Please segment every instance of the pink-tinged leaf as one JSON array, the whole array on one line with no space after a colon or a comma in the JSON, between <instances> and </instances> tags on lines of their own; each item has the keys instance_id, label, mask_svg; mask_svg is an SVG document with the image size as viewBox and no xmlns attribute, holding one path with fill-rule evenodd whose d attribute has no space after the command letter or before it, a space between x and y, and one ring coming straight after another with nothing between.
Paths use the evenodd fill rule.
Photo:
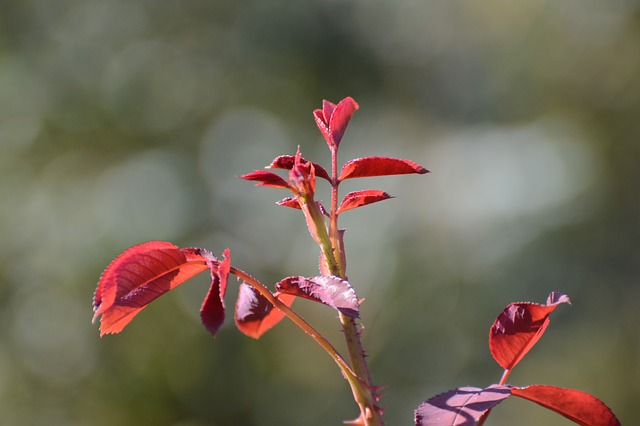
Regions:
<instances>
[{"instance_id":1,"label":"pink-tinged leaf","mask_svg":"<svg viewBox=\"0 0 640 426\"><path fill-rule=\"evenodd\" d=\"M301 209L299 202L298 202L297 198L293 197L287 197L275 203L278 204L276 205L288 207L296 209Z\"/></svg>"},{"instance_id":2,"label":"pink-tinged leaf","mask_svg":"<svg viewBox=\"0 0 640 426\"><path fill-rule=\"evenodd\" d=\"M119 333L133 318L138 313L152 301L197 274L209 268L209 262L206 257L198 254L190 249L182 250L169 242L151 241L130 248L118 256L106 269L101 276L94 297L94 320L101 315L100 335L115 333Z\"/></svg>"},{"instance_id":3,"label":"pink-tinged leaf","mask_svg":"<svg viewBox=\"0 0 640 426\"><path fill-rule=\"evenodd\" d=\"M227 247L223 254L224 258L219 264L217 268L211 268L211 285L201 307L200 312L201 319L203 324L210 333L214 336L218 332L224 321L225 315L225 307L223 298L226 292L227 285L230 268L230 251Z\"/></svg>"},{"instance_id":4,"label":"pink-tinged leaf","mask_svg":"<svg viewBox=\"0 0 640 426\"><path fill-rule=\"evenodd\" d=\"M348 282L336 276L320 276L309 278L298 276L292 276L284 279L276 284L276 288L280 293L289 294L322 303L335 309L350 317L357 317L359 314L359 303L355 292Z\"/></svg>"},{"instance_id":5,"label":"pink-tinged leaf","mask_svg":"<svg viewBox=\"0 0 640 426\"><path fill-rule=\"evenodd\" d=\"M485 389L481 389L473 387L461 387L436 396L422 403L414 412L415 426L472 426L476 425L484 413L511 395L509 386L493 385Z\"/></svg>"},{"instance_id":6,"label":"pink-tinged leaf","mask_svg":"<svg viewBox=\"0 0 640 426\"><path fill-rule=\"evenodd\" d=\"M357 191L347 194L342 201L337 211L337 215L345 211L380 201L392 198L388 193L380 190L365 190L361 191Z\"/></svg>"},{"instance_id":7,"label":"pink-tinged leaf","mask_svg":"<svg viewBox=\"0 0 640 426\"><path fill-rule=\"evenodd\" d=\"M521 388L512 386L511 393L515 396L529 400L558 413L576 423L582 426L618 426L621 424L610 408L605 405L602 401L587 393L576 390L543 385L535 385Z\"/></svg>"},{"instance_id":8,"label":"pink-tinged leaf","mask_svg":"<svg viewBox=\"0 0 640 426\"><path fill-rule=\"evenodd\" d=\"M430 173L427 169L409 160L384 157L365 157L351 160L346 163L342 168L339 180L341 181L350 178L372 177L405 174L421 174Z\"/></svg>"},{"instance_id":9,"label":"pink-tinged leaf","mask_svg":"<svg viewBox=\"0 0 640 426\"><path fill-rule=\"evenodd\" d=\"M497 318L491 328L489 340L490 351L497 363L507 370L513 369L517 364L537 342L544 333L549 323L549 314L561 303L571 303L567 295L555 291L548 296L547 305L525 302L513 303L507 306Z\"/></svg>"},{"instance_id":10,"label":"pink-tinged leaf","mask_svg":"<svg viewBox=\"0 0 640 426\"><path fill-rule=\"evenodd\" d=\"M352 115L359 107L357 103L350 96L341 100L336 106L327 100L323 101L323 110L318 109L314 110L314 118L318 127L323 135L329 146L333 150L337 150L343 136L345 132Z\"/></svg>"},{"instance_id":11,"label":"pink-tinged leaf","mask_svg":"<svg viewBox=\"0 0 640 426\"><path fill-rule=\"evenodd\" d=\"M255 339L260 338L263 334L281 321L285 314L273 305L253 287L243 282L240 286L235 313L235 322L238 329L246 335ZM287 306L291 306L295 297L291 295L281 294L275 294L276 297Z\"/></svg>"},{"instance_id":12,"label":"pink-tinged leaf","mask_svg":"<svg viewBox=\"0 0 640 426\"><path fill-rule=\"evenodd\" d=\"M243 179L253 181L257 181L256 186L264 186L290 189L290 184L281 177L274 173L262 170L257 170L239 177Z\"/></svg>"},{"instance_id":13,"label":"pink-tinged leaf","mask_svg":"<svg viewBox=\"0 0 640 426\"><path fill-rule=\"evenodd\" d=\"M267 166L268 169L279 169L290 170L293 168L295 161L295 156L289 155L284 155L275 158L270 165ZM320 177L330 182L331 178L325 169L320 165L314 162L312 162L317 177ZM308 160L301 158L301 162L304 164L308 163Z\"/></svg>"}]
</instances>

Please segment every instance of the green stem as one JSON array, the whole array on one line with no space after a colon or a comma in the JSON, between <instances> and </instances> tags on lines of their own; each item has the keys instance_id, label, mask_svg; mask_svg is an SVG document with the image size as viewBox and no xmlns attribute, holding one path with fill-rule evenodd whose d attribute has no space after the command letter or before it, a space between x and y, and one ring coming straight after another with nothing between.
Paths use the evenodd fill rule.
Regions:
<instances>
[{"instance_id":1,"label":"green stem","mask_svg":"<svg viewBox=\"0 0 640 426\"><path fill-rule=\"evenodd\" d=\"M256 279L242 270L231 267L230 272L253 287L272 304L281 311L300 328L320 345L334 360L338 365L347 379L351 381L350 378L356 379L356 374L351 369L347 363L329 341L325 338L316 330L294 311L271 293L272 292Z\"/></svg>"},{"instance_id":2,"label":"green stem","mask_svg":"<svg viewBox=\"0 0 640 426\"><path fill-rule=\"evenodd\" d=\"M326 338L325 338L294 311L272 294L270 290L257 280L245 272L231 266L230 272L247 283L252 286L271 303L277 308L281 310L284 314L313 339L327 352L340 368L344 376L351 386L354 398L360 407L361 411L361 417L365 419L366 426L379 426L383 425L381 416L376 408L375 403L372 406L371 401L375 402L375 398L371 392L371 388L367 380L366 383L348 364Z\"/></svg>"}]
</instances>

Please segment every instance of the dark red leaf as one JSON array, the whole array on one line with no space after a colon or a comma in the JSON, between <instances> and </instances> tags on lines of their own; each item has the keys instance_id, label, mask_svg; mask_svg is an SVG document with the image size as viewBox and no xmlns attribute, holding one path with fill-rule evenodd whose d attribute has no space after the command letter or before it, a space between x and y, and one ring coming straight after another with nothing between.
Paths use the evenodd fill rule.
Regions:
<instances>
[{"instance_id":1,"label":"dark red leaf","mask_svg":"<svg viewBox=\"0 0 640 426\"><path fill-rule=\"evenodd\" d=\"M314 117L317 125L331 149L337 149L345 132L351 117L355 111L359 108L358 104L350 97L342 99L336 106L327 100L323 101L323 110L318 109L314 110Z\"/></svg>"},{"instance_id":2,"label":"dark red leaf","mask_svg":"<svg viewBox=\"0 0 640 426\"><path fill-rule=\"evenodd\" d=\"M292 276L284 279L276 284L276 288L279 292L292 295L319 302L338 310L344 314L353 317L359 316L359 303L355 292L348 282L336 276L320 276L309 278L298 276Z\"/></svg>"},{"instance_id":3,"label":"dark red leaf","mask_svg":"<svg viewBox=\"0 0 640 426\"><path fill-rule=\"evenodd\" d=\"M209 262L206 257L191 249L182 250L169 242L151 241L130 248L118 256L106 269L101 276L94 297L94 320L101 315L100 335L120 332L132 319L139 312L153 300L197 274L209 268Z\"/></svg>"},{"instance_id":4,"label":"dark red leaf","mask_svg":"<svg viewBox=\"0 0 640 426\"><path fill-rule=\"evenodd\" d=\"M253 181L257 181L256 186L265 186L290 189L290 184L281 177L274 173L262 170L257 170L239 177L243 179Z\"/></svg>"},{"instance_id":5,"label":"dark red leaf","mask_svg":"<svg viewBox=\"0 0 640 426\"><path fill-rule=\"evenodd\" d=\"M621 424L609 407L606 406L602 401L587 393L576 390L543 385L535 385L521 388L512 386L511 393L515 396L529 400L558 413L578 424L582 426L618 426Z\"/></svg>"},{"instance_id":6,"label":"dark red leaf","mask_svg":"<svg viewBox=\"0 0 640 426\"><path fill-rule=\"evenodd\" d=\"M549 323L549 314L561 303L571 303L567 295L558 292L554 292L549 295L546 305L526 302L513 303L507 306L497 318L491 328L489 340L490 351L497 363L507 370L511 370L527 353L537 342L544 333Z\"/></svg>"},{"instance_id":7,"label":"dark red leaf","mask_svg":"<svg viewBox=\"0 0 640 426\"><path fill-rule=\"evenodd\" d=\"M230 252L228 248L223 253L224 258L219 264L217 268L211 268L211 285L201 307L200 312L202 323L214 337L224 322L225 315L224 294L225 296L230 266Z\"/></svg>"},{"instance_id":8,"label":"dark red leaf","mask_svg":"<svg viewBox=\"0 0 640 426\"><path fill-rule=\"evenodd\" d=\"M415 410L414 419L416 426L473 426L477 424L483 414L511 395L509 386L493 385L485 389L481 389L473 387L461 387L436 396L424 402Z\"/></svg>"},{"instance_id":9,"label":"dark red leaf","mask_svg":"<svg viewBox=\"0 0 640 426\"><path fill-rule=\"evenodd\" d=\"M365 190L361 191L357 191L347 194L342 201L338 209L337 214L339 214L345 211L391 198L393 198L387 193L380 190Z\"/></svg>"},{"instance_id":10,"label":"dark red leaf","mask_svg":"<svg viewBox=\"0 0 640 426\"><path fill-rule=\"evenodd\" d=\"M295 161L295 156L289 155L284 155L275 158L272 162L267 168L272 169L274 168L277 169L291 170L293 168ZM330 182L331 178L325 169L320 165L312 161L314 167L316 176L324 179ZM308 160L301 158L301 162L304 164L308 163Z\"/></svg>"},{"instance_id":11,"label":"dark red leaf","mask_svg":"<svg viewBox=\"0 0 640 426\"><path fill-rule=\"evenodd\" d=\"M370 177L381 176L405 174L421 174L430 173L427 169L409 160L383 157L366 157L364 158L359 158L348 161L342 168L339 180L341 181L350 178Z\"/></svg>"},{"instance_id":12,"label":"dark red leaf","mask_svg":"<svg viewBox=\"0 0 640 426\"><path fill-rule=\"evenodd\" d=\"M275 307L263 296L254 288L243 282L240 286L235 313L235 322L238 329L247 336L257 339L263 334L278 323L284 317L284 313ZM281 294L276 294L276 297L287 306L291 306L295 297L291 295Z\"/></svg>"}]
</instances>

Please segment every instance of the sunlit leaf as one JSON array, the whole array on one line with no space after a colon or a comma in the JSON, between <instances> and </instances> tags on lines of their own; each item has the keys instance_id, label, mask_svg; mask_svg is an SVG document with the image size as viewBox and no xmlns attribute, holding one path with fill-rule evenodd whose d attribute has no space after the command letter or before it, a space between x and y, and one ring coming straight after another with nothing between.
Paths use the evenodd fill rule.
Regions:
<instances>
[{"instance_id":1,"label":"sunlit leaf","mask_svg":"<svg viewBox=\"0 0 640 426\"><path fill-rule=\"evenodd\" d=\"M336 276L320 276L309 278L298 276L292 276L284 279L276 284L276 288L280 293L289 294L322 303L333 308L338 310L348 316L355 317L359 316L359 303L355 292L348 282Z\"/></svg>"},{"instance_id":2,"label":"sunlit leaf","mask_svg":"<svg viewBox=\"0 0 640 426\"><path fill-rule=\"evenodd\" d=\"M293 197L287 197L275 203L278 204L276 205L288 207L296 209L301 209L299 202L298 202L297 198Z\"/></svg>"},{"instance_id":3,"label":"sunlit leaf","mask_svg":"<svg viewBox=\"0 0 640 426\"><path fill-rule=\"evenodd\" d=\"M295 156L291 155L283 155L275 158L272 162L267 168L271 168L290 170L293 168L295 161ZM330 182L331 178L325 169L320 165L318 163L312 162L315 170L316 176L325 179ZM301 158L302 163L306 164L309 161Z\"/></svg>"},{"instance_id":4,"label":"sunlit leaf","mask_svg":"<svg viewBox=\"0 0 640 426\"><path fill-rule=\"evenodd\" d=\"M239 177L243 179L257 182L255 186L264 186L280 188L285 188L287 189L291 187L288 182L278 175L274 173L262 170L257 170Z\"/></svg>"},{"instance_id":5,"label":"sunlit leaf","mask_svg":"<svg viewBox=\"0 0 640 426\"><path fill-rule=\"evenodd\" d=\"M211 285L201 307L200 312L202 323L214 337L224 322L225 315L224 294L225 296L230 266L230 252L227 248L223 253L224 259L219 263L219 267L211 269Z\"/></svg>"},{"instance_id":6,"label":"sunlit leaf","mask_svg":"<svg viewBox=\"0 0 640 426\"><path fill-rule=\"evenodd\" d=\"M569 297L562 293L554 292L549 295L546 305L526 302L513 303L509 304L497 318L491 328L489 340L490 351L497 363L507 370L511 370L527 353L537 342L544 333L549 323L549 314L561 303L570 303Z\"/></svg>"},{"instance_id":7,"label":"sunlit leaf","mask_svg":"<svg viewBox=\"0 0 640 426\"><path fill-rule=\"evenodd\" d=\"M263 296L254 288L243 282L240 286L235 312L235 322L238 329L247 336L257 339L263 334L278 323L284 317L284 313L275 307ZM291 306L295 297L291 295L283 294L276 294L276 297L287 306Z\"/></svg>"},{"instance_id":8,"label":"sunlit leaf","mask_svg":"<svg viewBox=\"0 0 640 426\"><path fill-rule=\"evenodd\" d=\"M544 407L554 411L582 426L618 426L621 424L610 408L605 405L602 401L587 393L576 390L543 385L535 385L521 388L513 387L510 392L515 396L523 398L534 402Z\"/></svg>"},{"instance_id":9,"label":"sunlit leaf","mask_svg":"<svg viewBox=\"0 0 640 426\"><path fill-rule=\"evenodd\" d=\"M337 212L339 214L345 211L391 198L393 198L387 193L380 190L364 190L362 191L357 191L347 194L342 201Z\"/></svg>"},{"instance_id":10,"label":"sunlit leaf","mask_svg":"<svg viewBox=\"0 0 640 426\"><path fill-rule=\"evenodd\" d=\"M477 424L483 414L511 395L509 386L493 385L485 389L470 387L461 387L436 396L422 403L414 412L415 426L473 426Z\"/></svg>"},{"instance_id":11,"label":"sunlit leaf","mask_svg":"<svg viewBox=\"0 0 640 426\"><path fill-rule=\"evenodd\" d=\"M182 250L169 242L151 241L130 248L121 254L106 268L100 279L95 293L93 302L95 311L94 320L101 315L100 335L120 332L133 318L137 314L153 300L197 274L209 268L207 258L190 249Z\"/></svg>"},{"instance_id":12,"label":"sunlit leaf","mask_svg":"<svg viewBox=\"0 0 640 426\"><path fill-rule=\"evenodd\" d=\"M341 181L350 178L355 178L407 174L421 174L430 173L427 169L409 160L383 157L365 157L351 160L344 165L341 171L339 179Z\"/></svg>"},{"instance_id":13,"label":"sunlit leaf","mask_svg":"<svg viewBox=\"0 0 640 426\"><path fill-rule=\"evenodd\" d=\"M323 135L329 146L333 150L337 150L343 136L353 113L359 108L358 104L350 97L346 97L340 101L336 106L327 100L323 101L323 108L314 110L313 114L317 125Z\"/></svg>"}]
</instances>

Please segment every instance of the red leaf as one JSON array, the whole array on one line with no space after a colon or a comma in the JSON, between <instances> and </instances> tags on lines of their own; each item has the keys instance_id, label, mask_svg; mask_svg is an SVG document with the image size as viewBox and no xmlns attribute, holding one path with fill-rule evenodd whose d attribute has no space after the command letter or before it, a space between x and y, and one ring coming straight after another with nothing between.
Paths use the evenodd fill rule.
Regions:
<instances>
[{"instance_id":1,"label":"red leaf","mask_svg":"<svg viewBox=\"0 0 640 426\"><path fill-rule=\"evenodd\" d=\"M263 296L254 288L243 282L240 286L235 313L235 322L238 329L247 336L257 339L263 334L278 323L284 317L284 313L275 307ZM278 294L275 296L286 305L291 306L295 297L290 295Z\"/></svg>"},{"instance_id":2,"label":"red leaf","mask_svg":"<svg viewBox=\"0 0 640 426\"><path fill-rule=\"evenodd\" d=\"M284 155L275 158L270 165L265 168L271 169L275 168L278 169L290 170L293 168L295 161L295 156L289 155ZM316 176L323 178L330 182L331 182L331 178L325 169L320 165L314 162L312 162L315 170ZM308 163L308 160L301 158L302 165Z\"/></svg>"},{"instance_id":3,"label":"red leaf","mask_svg":"<svg viewBox=\"0 0 640 426\"><path fill-rule=\"evenodd\" d=\"M317 109L313 113L317 125L323 135L329 146L332 150L337 149L344 134L352 115L359 107L357 103L350 96L341 100L336 106L327 100L323 101L323 110Z\"/></svg>"},{"instance_id":4,"label":"red leaf","mask_svg":"<svg viewBox=\"0 0 640 426\"><path fill-rule=\"evenodd\" d=\"M201 307L200 312L202 323L213 336L218 332L224 321L225 315L224 294L225 296L230 266L230 251L227 247L223 254L224 258L219 264L217 268L211 268L211 285Z\"/></svg>"},{"instance_id":5,"label":"red leaf","mask_svg":"<svg viewBox=\"0 0 640 426\"><path fill-rule=\"evenodd\" d=\"M415 410L414 419L416 426L472 426L477 424L483 414L511 395L509 386L493 385L485 389L481 389L473 387L461 387L436 396L424 402Z\"/></svg>"},{"instance_id":6,"label":"red leaf","mask_svg":"<svg viewBox=\"0 0 640 426\"><path fill-rule=\"evenodd\" d=\"M256 186L265 186L290 189L290 184L281 177L274 173L262 170L257 170L239 177L243 179L253 181L257 181Z\"/></svg>"},{"instance_id":7,"label":"red leaf","mask_svg":"<svg viewBox=\"0 0 640 426\"><path fill-rule=\"evenodd\" d=\"M276 205L288 207L296 209L301 209L299 202L298 202L297 198L293 197L287 197L275 203L278 204Z\"/></svg>"},{"instance_id":8,"label":"red leaf","mask_svg":"<svg viewBox=\"0 0 640 426\"><path fill-rule=\"evenodd\" d=\"M427 169L409 160L383 157L367 157L354 159L349 161L343 166L339 180L341 181L345 179L352 178L369 177L416 173L421 174L430 173Z\"/></svg>"},{"instance_id":9,"label":"red leaf","mask_svg":"<svg viewBox=\"0 0 640 426\"><path fill-rule=\"evenodd\" d=\"M276 288L279 292L292 295L319 302L338 310L344 314L353 317L359 316L359 303L355 292L348 282L336 276L320 276L309 278L298 276L292 276L284 279L276 284Z\"/></svg>"},{"instance_id":10,"label":"red leaf","mask_svg":"<svg viewBox=\"0 0 640 426\"><path fill-rule=\"evenodd\" d=\"M207 259L197 251L190 249L182 250L169 242L151 241L130 248L118 256L106 269L101 276L94 297L94 320L101 315L100 335L120 332L134 317L139 312L153 300L197 274L209 268Z\"/></svg>"},{"instance_id":11,"label":"red leaf","mask_svg":"<svg viewBox=\"0 0 640 426\"><path fill-rule=\"evenodd\" d=\"M347 194L342 201L340 207L338 208L337 215L345 211L391 198L393 198L387 193L380 190L364 190L362 191L357 191Z\"/></svg>"},{"instance_id":12,"label":"red leaf","mask_svg":"<svg viewBox=\"0 0 640 426\"><path fill-rule=\"evenodd\" d=\"M521 388L512 386L511 393L515 396L529 400L554 411L582 426L618 426L621 424L612 411L602 401L587 393L576 390L543 385L535 385Z\"/></svg>"},{"instance_id":13,"label":"red leaf","mask_svg":"<svg viewBox=\"0 0 640 426\"><path fill-rule=\"evenodd\" d=\"M567 295L557 292L553 292L548 296L547 305L543 305L527 302L513 303L507 306L495 321L490 330L489 344L491 353L498 364L510 371L527 353L537 342L543 334L549 323L549 314L561 303L571 303Z\"/></svg>"}]
</instances>

